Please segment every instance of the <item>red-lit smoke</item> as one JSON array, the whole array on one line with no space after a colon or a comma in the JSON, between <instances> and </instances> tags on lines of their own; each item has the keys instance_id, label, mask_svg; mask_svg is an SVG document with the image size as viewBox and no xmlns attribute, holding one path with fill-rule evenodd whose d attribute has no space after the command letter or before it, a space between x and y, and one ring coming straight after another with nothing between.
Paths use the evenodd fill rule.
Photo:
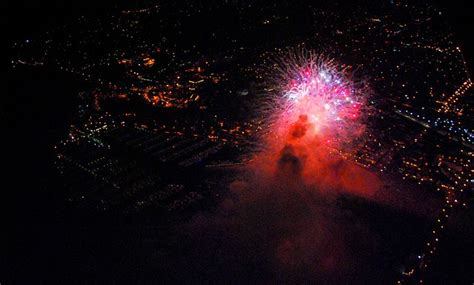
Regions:
<instances>
[{"instance_id":1,"label":"red-lit smoke","mask_svg":"<svg viewBox=\"0 0 474 285\"><path fill-rule=\"evenodd\" d=\"M279 88L266 88L277 90L269 102L270 112L263 114L270 117L266 134L262 136L262 150L255 154L244 170L229 187L230 191L215 212L198 214L191 222L181 227L177 245L180 253L165 259L169 269L178 268L180 273L163 272L170 280L192 282L203 280L218 283L244 283L267 284L279 283L330 284L387 284L387 264L379 233L372 228L368 218L362 218L352 210L338 205L343 195L359 197L377 203L380 183L376 175L339 155L338 149L350 147L352 141L364 133L365 98L363 93L335 63L324 61L308 52L291 54L272 67L277 73ZM304 87L305 81L297 81L307 76L319 75L321 69L332 76L336 85L327 86L323 83L317 87Z\"/></svg>"},{"instance_id":2,"label":"red-lit smoke","mask_svg":"<svg viewBox=\"0 0 474 285\"><path fill-rule=\"evenodd\" d=\"M352 81L347 66L343 66L307 50L296 50L274 61L272 68L275 74L269 82L275 92L271 94L272 98L268 104L272 105L270 117L269 131L262 137L263 151L256 154L252 163L255 169L259 169L261 175L271 175L275 173L280 176L285 176L297 174L305 185L310 185L323 192L346 192L367 197L373 195L379 184L375 175L338 155L339 148L346 148L365 132L364 123L368 108L366 104L368 91Z\"/></svg>"}]
</instances>

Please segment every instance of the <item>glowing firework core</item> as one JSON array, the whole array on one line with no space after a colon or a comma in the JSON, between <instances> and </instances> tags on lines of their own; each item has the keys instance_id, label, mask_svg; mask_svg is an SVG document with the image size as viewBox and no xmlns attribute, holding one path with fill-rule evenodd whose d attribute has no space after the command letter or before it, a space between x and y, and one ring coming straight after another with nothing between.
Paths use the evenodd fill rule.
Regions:
<instances>
[{"instance_id":1,"label":"glowing firework core","mask_svg":"<svg viewBox=\"0 0 474 285\"><path fill-rule=\"evenodd\" d=\"M318 137L323 138L328 141L339 140L343 136L351 135L357 130L358 122L361 111L363 97L361 93L348 78L347 74L331 61L326 61L317 56L310 54L294 55L286 62L282 60L274 65L281 72L278 80L282 86L279 91L283 112L278 115L277 121L281 131L290 124L296 122L301 116L305 116L307 123L310 127L308 131Z\"/></svg>"}]
</instances>

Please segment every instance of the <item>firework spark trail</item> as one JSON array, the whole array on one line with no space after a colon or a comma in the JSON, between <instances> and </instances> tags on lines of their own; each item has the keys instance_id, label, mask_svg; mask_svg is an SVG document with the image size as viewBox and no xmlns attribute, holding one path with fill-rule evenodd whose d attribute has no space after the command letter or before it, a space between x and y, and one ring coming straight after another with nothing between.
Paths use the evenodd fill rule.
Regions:
<instances>
[{"instance_id":1,"label":"firework spark trail","mask_svg":"<svg viewBox=\"0 0 474 285\"><path fill-rule=\"evenodd\" d=\"M289 175L296 171L304 184L313 186L320 191L339 193L346 192L367 197L373 196L379 184L377 176L351 162L344 159L338 154L339 150L354 152L354 141L362 139L365 128L365 119L370 110L366 103L367 96L371 94L366 86L353 79L349 67L304 48L288 50L274 57L266 74L268 78L265 88L268 92L261 116L268 119L267 129L262 135L261 141L262 147L255 155L250 168L259 172L262 177L270 177L274 175Z\"/></svg>"},{"instance_id":2,"label":"firework spark trail","mask_svg":"<svg viewBox=\"0 0 474 285\"><path fill-rule=\"evenodd\" d=\"M351 79L347 67L339 66L334 60L328 59L311 51L301 49L299 50L289 51L287 55L277 58L272 65L275 76L269 81L275 90L272 102L274 112L273 117L276 134L283 135L290 125L298 120L301 115L306 116L311 129L308 130L311 137L316 137L330 144L347 142L360 135L362 126L362 118L365 113L362 109L366 107L366 89L358 87Z\"/></svg>"}]
</instances>

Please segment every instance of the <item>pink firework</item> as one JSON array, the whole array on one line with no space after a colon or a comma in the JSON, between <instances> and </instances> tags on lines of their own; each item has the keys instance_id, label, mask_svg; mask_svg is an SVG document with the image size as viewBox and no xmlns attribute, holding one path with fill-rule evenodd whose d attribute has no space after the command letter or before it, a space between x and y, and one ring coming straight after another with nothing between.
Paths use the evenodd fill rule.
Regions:
<instances>
[{"instance_id":1,"label":"pink firework","mask_svg":"<svg viewBox=\"0 0 474 285\"><path fill-rule=\"evenodd\" d=\"M317 137L322 141L329 144L348 142L359 135L362 129L361 118L364 114L366 92L365 88L358 88L350 78L349 67L338 65L335 61L327 59L310 51L303 50L290 51L287 56L281 57L274 61L272 67L276 75L271 83L275 93L273 104L278 107L273 120L274 131L278 135L284 135L287 131L289 126L304 119L306 127L304 132L312 138Z\"/></svg>"}]
</instances>

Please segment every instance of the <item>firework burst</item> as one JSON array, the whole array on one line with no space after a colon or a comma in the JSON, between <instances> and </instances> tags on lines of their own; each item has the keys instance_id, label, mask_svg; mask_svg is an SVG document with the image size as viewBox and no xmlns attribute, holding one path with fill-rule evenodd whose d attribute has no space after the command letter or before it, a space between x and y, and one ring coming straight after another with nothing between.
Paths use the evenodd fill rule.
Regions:
<instances>
[{"instance_id":1,"label":"firework burst","mask_svg":"<svg viewBox=\"0 0 474 285\"><path fill-rule=\"evenodd\" d=\"M360 83L355 83L352 78L349 66L341 65L333 60L304 49L288 50L285 55L279 56L271 62L271 76L268 84L271 96L271 108L269 108L273 135L284 136L292 125L298 122L305 124L305 134L312 139L317 138L321 141L331 145L349 142L360 135L363 129L363 119L366 113L366 101L367 89L362 87Z\"/></svg>"}]
</instances>

